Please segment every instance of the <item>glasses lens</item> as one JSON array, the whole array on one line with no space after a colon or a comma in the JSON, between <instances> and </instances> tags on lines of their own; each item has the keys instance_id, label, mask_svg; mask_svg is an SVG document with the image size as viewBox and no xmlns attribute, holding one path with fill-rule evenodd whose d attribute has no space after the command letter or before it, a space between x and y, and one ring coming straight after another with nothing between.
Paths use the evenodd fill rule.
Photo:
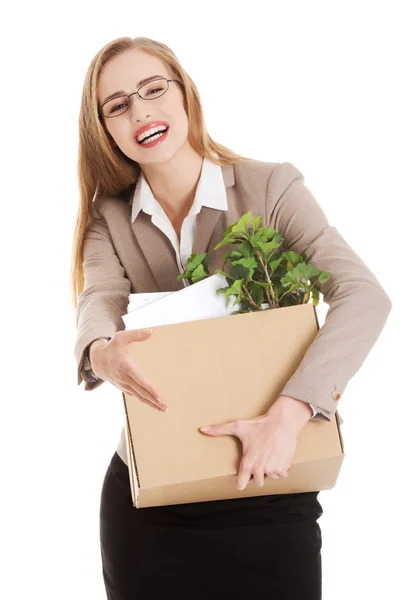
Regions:
<instances>
[{"instance_id":1,"label":"glasses lens","mask_svg":"<svg viewBox=\"0 0 400 600\"><path fill-rule=\"evenodd\" d=\"M113 99L107 102L102 108L103 115L106 117L112 117L117 116L121 114L126 111L129 106L129 100L128 96L122 96Z\"/></svg>"},{"instance_id":2,"label":"glasses lens","mask_svg":"<svg viewBox=\"0 0 400 600\"><path fill-rule=\"evenodd\" d=\"M141 98L147 100L153 99L161 96L168 90L168 81L165 79L158 79L150 82L139 88L138 92ZM127 110L129 106L129 96L121 96L108 101L102 108L102 113L106 118L119 116Z\"/></svg>"},{"instance_id":3,"label":"glasses lens","mask_svg":"<svg viewBox=\"0 0 400 600\"><path fill-rule=\"evenodd\" d=\"M151 99L156 98L162 95L167 91L168 87L168 83L166 79L158 79L150 82L141 87L138 91L140 96L144 99L148 100Z\"/></svg>"}]
</instances>

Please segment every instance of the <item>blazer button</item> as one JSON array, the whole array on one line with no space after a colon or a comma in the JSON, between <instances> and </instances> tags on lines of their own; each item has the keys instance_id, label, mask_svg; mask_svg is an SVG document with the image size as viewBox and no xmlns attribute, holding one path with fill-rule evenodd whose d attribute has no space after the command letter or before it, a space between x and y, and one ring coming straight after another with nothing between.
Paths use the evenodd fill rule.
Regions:
<instances>
[{"instance_id":1,"label":"blazer button","mask_svg":"<svg viewBox=\"0 0 400 600\"><path fill-rule=\"evenodd\" d=\"M333 400L338 401L340 399L341 395L341 393L339 392L333 391L331 395L331 396Z\"/></svg>"}]
</instances>

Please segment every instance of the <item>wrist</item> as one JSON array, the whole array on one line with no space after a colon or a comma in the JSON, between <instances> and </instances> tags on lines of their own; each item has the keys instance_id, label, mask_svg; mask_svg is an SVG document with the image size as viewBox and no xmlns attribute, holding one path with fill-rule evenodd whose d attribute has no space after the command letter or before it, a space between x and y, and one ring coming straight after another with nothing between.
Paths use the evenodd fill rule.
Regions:
<instances>
[{"instance_id":1,"label":"wrist","mask_svg":"<svg viewBox=\"0 0 400 600\"><path fill-rule=\"evenodd\" d=\"M281 421L291 423L301 428L310 420L313 415L313 410L309 403L304 401L287 396L281 394L269 410L268 413L274 415Z\"/></svg>"},{"instance_id":2,"label":"wrist","mask_svg":"<svg viewBox=\"0 0 400 600\"><path fill-rule=\"evenodd\" d=\"M88 354L89 361L93 371L94 373L94 365L98 363L99 354L99 350L105 346L108 342L103 339L97 339L92 342L89 347Z\"/></svg>"}]
</instances>

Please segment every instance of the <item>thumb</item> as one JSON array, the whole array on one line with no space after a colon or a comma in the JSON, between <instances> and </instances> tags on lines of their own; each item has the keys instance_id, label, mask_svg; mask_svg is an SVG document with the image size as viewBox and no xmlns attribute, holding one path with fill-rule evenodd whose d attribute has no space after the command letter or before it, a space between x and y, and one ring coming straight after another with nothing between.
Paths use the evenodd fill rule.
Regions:
<instances>
[{"instance_id":1,"label":"thumb","mask_svg":"<svg viewBox=\"0 0 400 600\"><path fill-rule=\"evenodd\" d=\"M143 341L149 338L152 332L152 328L148 329L126 330L120 332L122 335L124 342L128 344L135 341Z\"/></svg>"},{"instance_id":2,"label":"thumb","mask_svg":"<svg viewBox=\"0 0 400 600\"><path fill-rule=\"evenodd\" d=\"M237 421L231 422L202 427L200 429L202 432L212 436L227 435L234 435L236 427L235 428Z\"/></svg>"}]
</instances>

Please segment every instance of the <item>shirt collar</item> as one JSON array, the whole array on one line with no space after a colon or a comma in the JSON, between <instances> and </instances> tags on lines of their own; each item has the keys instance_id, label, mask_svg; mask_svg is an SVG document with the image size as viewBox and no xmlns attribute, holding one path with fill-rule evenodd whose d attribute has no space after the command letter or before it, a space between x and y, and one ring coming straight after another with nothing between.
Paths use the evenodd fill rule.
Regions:
<instances>
[{"instance_id":1,"label":"shirt collar","mask_svg":"<svg viewBox=\"0 0 400 600\"><path fill-rule=\"evenodd\" d=\"M193 204L188 215L198 214L203 206L205 206L219 210L228 210L226 190L221 167L209 159L204 156L200 178L198 183ZM136 184L133 198L131 198L132 208L131 218L133 223L141 210L150 215L153 215L162 210L159 204L156 200L148 183L142 171L141 170Z\"/></svg>"}]
</instances>

